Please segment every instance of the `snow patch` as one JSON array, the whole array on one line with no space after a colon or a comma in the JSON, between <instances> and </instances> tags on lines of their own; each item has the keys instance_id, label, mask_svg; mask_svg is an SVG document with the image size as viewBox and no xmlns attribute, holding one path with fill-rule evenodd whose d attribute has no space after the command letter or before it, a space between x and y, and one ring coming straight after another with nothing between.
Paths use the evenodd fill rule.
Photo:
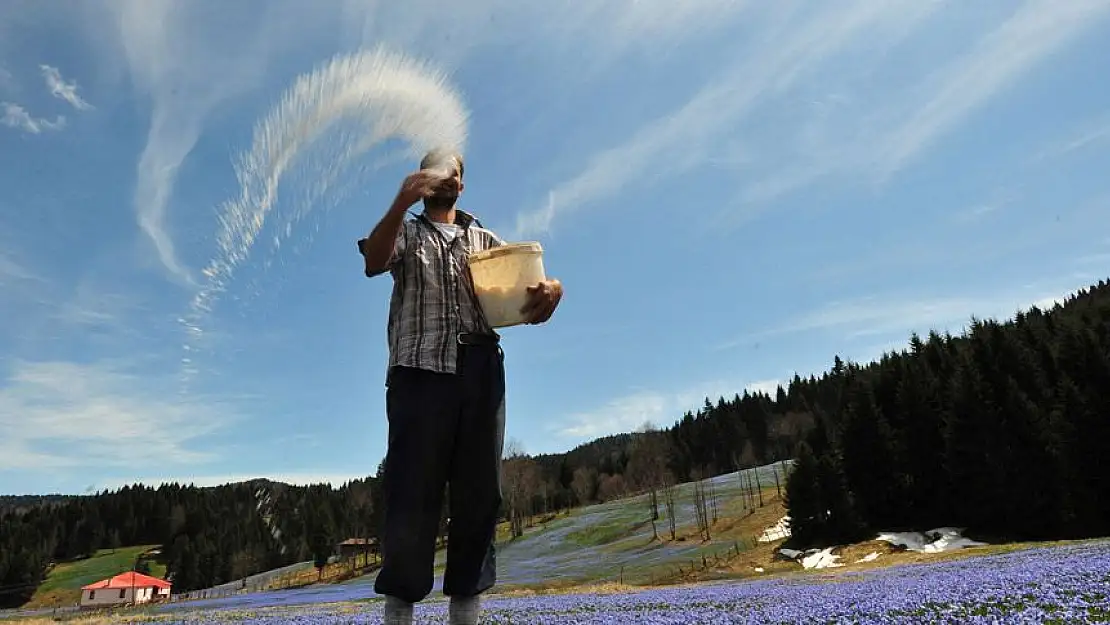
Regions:
<instances>
[{"instance_id":1,"label":"snow patch","mask_svg":"<svg viewBox=\"0 0 1110 625\"><path fill-rule=\"evenodd\" d=\"M829 547L821 550L808 552L800 561L804 569L813 569L834 568L844 566L836 561L841 557L832 553L833 547Z\"/></svg>"},{"instance_id":2,"label":"snow patch","mask_svg":"<svg viewBox=\"0 0 1110 625\"><path fill-rule=\"evenodd\" d=\"M966 538L962 534L963 528L944 527L934 529L924 532L890 532L880 533L877 539L895 545L904 547L911 551L926 553L935 553L955 550L970 547L987 545L988 544Z\"/></svg>"},{"instance_id":3,"label":"snow patch","mask_svg":"<svg viewBox=\"0 0 1110 625\"><path fill-rule=\"evenodd\" d=\"M873 552L857 560L856 559L856 563L863 563L870 562L875 560L879 557L879 553Z\"/></svg>"},{"instance_id":4,"label":"snow patch","mask_svg":"<svg viewBox=\"0 0 1110 625\"><path fill-rule=\"evenodd\" d=\"M765 529L762 535L758 538L758 542L772 542L790 537L789 516L785 516L773 525Z\"/></svg>"}]
</instances>

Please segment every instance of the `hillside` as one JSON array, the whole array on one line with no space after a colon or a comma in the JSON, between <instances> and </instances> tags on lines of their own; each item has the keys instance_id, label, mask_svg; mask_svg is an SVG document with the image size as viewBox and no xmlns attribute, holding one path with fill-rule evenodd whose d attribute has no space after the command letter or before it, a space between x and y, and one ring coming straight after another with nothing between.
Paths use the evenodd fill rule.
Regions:
<instances>
[{"instance_id":1,"label":"hillside","mask_svg":"<svg viewBox=\"0 0 1110 625\"><path fill-rule=\"evenodd\" d=\"M649 493L577 509L532 528L519 538L502 541L499 547L499 589L563 586L603 583L646 584L681 579L681 571L702 567L703 555L711 562L759 547L756 538L783 515L784 507L775 487L776 477L785 484L784 466L780 463L738 473L730 473L695 482L681 484L673 488L675 533L672 539L669 526L670 511L664 500L660 502L659 518L653 531ZM706 537L698 519L698 487L705 493ZM763 493L755 494L756 473Z\"/></svg>"},{"instance_id":2,"label":"hillside","mask_svg":"<svg viewBox=\"0 0 1110 625\"><path fill-rule=\"evenodd\" d=\"M654 539L650 519L650 495L645 493L536 518L521 537L512 538L507 530L498 539L498 594L593 585L681 583L694 576L728 568L732 562L758 560L770 571L799 570L797 563L773 562L772 544L757 541L761 534L783 516L784 507L775 485L777 477L781 486L788 464L778 463L738 473L731 473L673 487L675 534L671 538L668 505L661 504L657 526L659 537ZM163 607L167 610L233 607L254 609L274 605L314 604L337 601L362 600L374 596L375 572L347 581L258 593L203 599ZM705 493L704 507L710 537L704 537L698 518L698 493ZM437 553L434 593L441 589L445 552Z\"/></svg>"},{"instance_id":3,"label":"hillside","mask_svg":"<svg viewBox=\"0 0 1110 625\"><path fill-rule=\"evenodd\" d=\"M630 591L643 585L664 586L723 579L779 577L808 570L819 575L827 571L850 572L899 564L947 560L969 555L1006 552L1021 546L993 545L932 552L905 550L878 539L838 548L822 563L816 558L792 560L778 553L784 536L768 531L780 525L785 509L774 479L783 477L782 463L739 473L731 473L673 487L676 538L670 536L669 511L665 505L657 522L659 537L653 537L650 521L650 495L646 493L537 518L520 537L512 538L507 528L498 539L498 580L494 595L517 596L581 590L593 594ZM287 606L365 600L376 596L373 588L375 577L373 573L351 580L242 595L221 596L159 607L159 611L224 609L257 610L272 606ZM439 601L445 553L437 553L432 602ZM704 536L697 512L698 492L705 493L709 537ZM762 485L762 501L753 486Z\"/></svg>"},{"instance_id":4,"label":"hillside","mask_svg":"<svg viewBox=\"0 0 1110 625\"><path fill-rule=\"evenodd\" d=\"M161 577L165 575L165 564L157 561L156 554L150 554L158 549L156 545L100 550L91 557L69 562L64 562L54 565L25 607L30 608L76 605L80 597L80 587L130 570L142 557L148 561L150 574Z\"/></svg>"},{"instance_id":5,"label":"hillside","mask_svg":"<svg viewBox=\"0 0 1110 625\"><path fill-rule=\"evenodd\" d=\"M1110 451L1106 415L1110 408L1110 289L1104 281L1048 311L1032 309L1007 322L974 321L967 336L910 336L909 349L864 366L834 358L829 372L794 379L771 394L742 392L687 412L671 426L605 437L565 453L531 457L515 449L505 461L505 518L517 540L527 540L526 520L597 503L608 504L628 495L797 457L799 468L787 486L794 546L852 542L877 530L963 525L984 534L1015 539L1080 537L1110 533L1110 476L1099 459ZM379 466L375 475L340 486L293 486L262 480L203 489L174 483L155 488L139 485L94 495L46 501L26 500L0 514L0 608L26 603L52 563L80 558L112 545L160 545L177 592L212 587L256 573L328 556L344 537L376 537L381 518ZM608 540L609 534L580 535L568 529L567 540Z\"/></svg>"}]
</instances>

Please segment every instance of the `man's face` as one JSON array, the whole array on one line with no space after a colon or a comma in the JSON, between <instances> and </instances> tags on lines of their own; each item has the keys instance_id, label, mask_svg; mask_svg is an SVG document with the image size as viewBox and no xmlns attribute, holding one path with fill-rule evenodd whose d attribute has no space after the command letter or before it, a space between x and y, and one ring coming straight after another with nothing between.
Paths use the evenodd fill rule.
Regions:
<instances>
[{"instance_id":1,"label":"man's face","mask_svg":"<svg viewBox=\"0 0 1110 625\"><path fill-rule=\"evenodd\" d=\"M446 175L441 183L436 186L432 194L425 199L425 203L431 206L438 207L442 206L447 207L454 205L463 189L463 185L457 164L451 157L443 160L428 164L427 170L443 171Z\"/></svg>"}]
</instances>

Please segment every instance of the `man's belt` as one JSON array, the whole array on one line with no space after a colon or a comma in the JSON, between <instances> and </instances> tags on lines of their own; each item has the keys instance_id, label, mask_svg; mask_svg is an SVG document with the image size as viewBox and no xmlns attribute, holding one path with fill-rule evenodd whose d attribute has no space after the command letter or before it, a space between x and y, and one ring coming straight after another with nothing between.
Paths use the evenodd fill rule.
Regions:
<instances>
[{"instance_id":1,"label":"man's belt","mask_svg":"<svg viewBox=\"0 0 1110 625\"><path fill-rule=\"evenodd\" d=\"M500 337L496 334L491 334L463 332L457 334L457 341L460 345L477 346L495 346L499 344Z\"/></svg>"}]
</instances>

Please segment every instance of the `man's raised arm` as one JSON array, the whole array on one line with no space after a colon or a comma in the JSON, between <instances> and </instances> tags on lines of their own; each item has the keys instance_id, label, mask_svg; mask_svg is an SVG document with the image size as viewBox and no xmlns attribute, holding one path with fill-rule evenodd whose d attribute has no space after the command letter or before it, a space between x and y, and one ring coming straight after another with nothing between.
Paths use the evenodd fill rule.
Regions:
<instances>
[{"instance_id":1,"label":"man's raised arm","mask_svg":"<svg viewBox=\"0 0 1110 625\"><path fill-rule=\"evenodd\" d=\"M364 259L364 272L367 277L373 277L382 273L389 269L398 251L398 238L404 223L404 218L408 207L399 202L395 201L371 232L369 236L358 241L358 248Z\"/></svg>"},{"instance_id":2,"label":"man's raised arm","mask_svg":"<svg viewBox=\"0 0 1110 625\"><path fill-rule=\"evenodd\" d=\"M405 213L413 205L425 196L433 185L441 180L439 175L425 171L419 171L406 177L390 208L367 237L358 241L358 248L364 259L364 272L367 277L373 277L382 273L389 269L398 252L398 238L403 226Z\"/></svg>"}]
</instances>

